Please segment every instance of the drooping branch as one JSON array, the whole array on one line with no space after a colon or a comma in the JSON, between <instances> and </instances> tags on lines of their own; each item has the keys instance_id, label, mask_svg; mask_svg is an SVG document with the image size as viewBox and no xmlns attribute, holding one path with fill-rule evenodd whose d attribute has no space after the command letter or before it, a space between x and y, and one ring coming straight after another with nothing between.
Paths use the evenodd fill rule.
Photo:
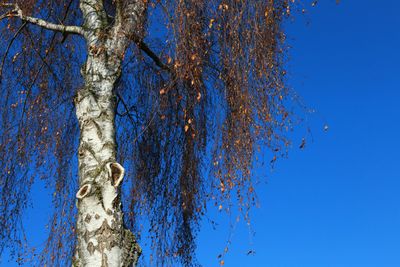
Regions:
<instances>
[{"instance_id":1,"label":"drooping branch","mask_svg":"<svg viewBox=\"0 0 400 267\"><path fill-rule=\"evenodd\" d=\"M5 3L0 5L4 7L9 7L13 8L12 10L1 16L0 15L0 20L7 18L15 18L13 17L19 18L23 21L27 22L31 24L39 26L45 29L66 33L84 35L84 31L81 27L77 26L69 26L61 24L58 24L52 23L42 19L29 16L25 15L22 10L19 6L18 4Z\"/></svg>"},{"instance_id":2,"label":"drooping branch","mask_svg":"<svg viewBox=\"0 0 400 267\"><path fill-rule=\"evenodd\" d=\"M25 27L27 23L28 22L24 22L20 28L17 31L12 38L7 47L5 53L1 62L0 69L0 83L2 82L2 78L3 68L10 49L13 43L20 33Z\"/></svg>"}]
</instances>

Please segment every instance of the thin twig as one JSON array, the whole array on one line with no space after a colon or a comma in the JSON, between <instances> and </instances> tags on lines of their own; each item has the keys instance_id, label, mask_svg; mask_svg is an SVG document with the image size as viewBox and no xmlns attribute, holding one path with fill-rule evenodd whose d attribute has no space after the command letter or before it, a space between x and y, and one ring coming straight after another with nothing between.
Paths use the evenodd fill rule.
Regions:
<instances>
[{"instance_id":1,"label":"thin twig","mask_svg":"<svg viewBox=\"0 0 400 267\"><path fill-rule=\"evenodd\" d=\"M145 128L143 128L143 129L136 137L133 141L134 144L147 130L148 129L155 118L156 116L155 117L157 110L155 110L159 108L159 104L157 100L156 106L157 104L158 106L154 109L152 116L152 117L149 121Z\"/></svg>"},{"instance_id":2,"label":"thin twig","mask_svg":"<svg viewBox=\"0 0 400 267\"><path fill-rule=\"evenodd\" d=\"M134 120L131 115L128 106L120 94L118 92L116 93L118 97L123 105L126 111L126 113L132 124L134 127L135 123Z\"/></svg>"},{"instance_id":3,"label":"thin twig","mask_svg":"<svg viewBox=\"0 0 400 267\"><path fill-rule=\"evenodd\" d=\"M14 41L27 24L27 22L24 22L20 28L17 31L12 38L8 45L0 66L0 84L2 81L2 77L3 69L5 62L6 58L8 55L10 49Z\"/></svg>"}]
</instances>

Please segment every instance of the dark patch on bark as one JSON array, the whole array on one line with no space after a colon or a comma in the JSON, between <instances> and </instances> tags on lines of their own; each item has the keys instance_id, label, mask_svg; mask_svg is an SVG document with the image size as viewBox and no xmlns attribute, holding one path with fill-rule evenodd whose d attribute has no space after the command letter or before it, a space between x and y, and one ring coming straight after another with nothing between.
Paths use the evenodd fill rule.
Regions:
<instances>
[{"instance_id":1,"label":"dark patch on bark","mask_svg":"<svg viewBox=\"0 0 400 267\"><path fill-rule=\"evenodd\" d=\"M85 222L88 223L91 221L91 215L89 214L87 214L85 218Z\"/></svg>"},{"instance_id":2,"label":"dark patch on bark","mask_svg":"<svg viewBox=\"0 0 400 267\"><path fill-rule=\"evenodd\" d=\"M86 196L90 193L90 189L91 189L89 184L86 184L82 186L79 190L77 194L77 198L81 199Z\"/></svg>"},{"instance_id":3,"label":"dark patch on bark","mask_svg":"<svg viewBox=\"0 0 400 267\"><path fill-rule=\"evenodd\" d=\"M135 236L130 230L126 229L124 229L123 242L123 265L121 266L125 267L132 266L132 263L135 267L142 252L141 248L138 243Z\"/></svg>"},{"instance_id":4,"label":"dark patch on bark","mask_svg":"<svg viewBox=\"0 0 400 267\"><path fill-rule=\"evenodd\" d=\"M117 164L112 163L110 166L112 175L111 176L112 181L112 185L116 185L116 184L119 180L122 174L122 170L120 168Z\"/></svg>"},{"instance_id":5,"label":"dark patch on bark","mask_svg":"<svg viewBox=\"0 0 400 267\"><path fill-rule=\"evenodd\" d=\"M89 242L87 246L87 250L89 251L90 255L93 255L95 250L95 247L92 242Z\"/></svg>"}]
</instances>

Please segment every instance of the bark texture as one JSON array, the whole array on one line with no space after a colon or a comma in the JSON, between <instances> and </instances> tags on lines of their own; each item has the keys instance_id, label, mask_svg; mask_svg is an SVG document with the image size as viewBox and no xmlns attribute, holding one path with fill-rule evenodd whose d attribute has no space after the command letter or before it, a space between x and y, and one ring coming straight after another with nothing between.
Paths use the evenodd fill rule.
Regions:
<instances>
[{"instance_id":1,"label":"bark texture","mask_svg":"<svg viewBox=\"0 0 400 267\"><path fill-rule=\"evenodd\" d=\"M79 182L80 188L76 194L78 211L76 252L73 261L73 266L111 267L135 265L142 251L136 242L134 234L124 227L120 196L120 187L124 174L124 169L116 160L117 146L115 136L115 121L116 99L114 88L116 82L120 76L123 56L129 42L129 37L135 28L140 16L144 16L145 2L135 1L123 8L121 1L117 1L118 8L116 21L111 27L103 5L103 1L95 0L82 0L80 5L84 18L84 25L82 26L87 43L88 56L86 62L81 71L85 81L84 87L79 90L75 98L76 114L79 121L80 133L80 142L78 151L79 163ZM130 27L122 27L124 18Z\"/></svg>"},{"instance_id":2,"label":"bark texture","mask_svg":"<svg viewBox=\"0 0 400 267\"><path fill-rule=\"evenodd\" d=\"M77 244L74 265L79 266L129 266L140 256L140 249L136 242L133 234L128 230L124 228L120 197L120 187L124 174L124 169L116 160L116 148L114 119L115 115L115 97L113 93L113 87L115 80L115 75L102 76L92 72L90 66L85 74L86 85L78 93L75 100L76 104L76 111L81 132L78 154L79 160L79 180L80 188L76 195L78 200ZM101 62L97 62L99 68L102 69ZM95 60L88 58L88 64Z\"/></svg>"}]
</instances>

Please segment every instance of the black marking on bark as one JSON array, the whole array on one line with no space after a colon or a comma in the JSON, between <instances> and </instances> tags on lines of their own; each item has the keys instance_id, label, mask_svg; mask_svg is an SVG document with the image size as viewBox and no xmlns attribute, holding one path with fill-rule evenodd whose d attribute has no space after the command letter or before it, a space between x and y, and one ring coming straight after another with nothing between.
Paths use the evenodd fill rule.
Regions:
<instances>
[{"instance_id":1,"label":"black marking on bark","mask_svg":"<svg viewBox=\"0 0 400 267\"><path fill-rule=\"evenodd\" d=\"M102 110L98 117L100 118L101 117L106 120L113 120L114 116L113 118L113 114L108 113L107 110Z\"/></svg>"},{"instance_id":2,"label":"black marking on bark","mask_svg":"<svg viewBox=\"0 0 400 267\"><path fill-rule=\"evenodd\" d=\"M79 170L81 171L85 169L87 165L86 163L80 163L79 166Z\"/></svg>"},{"instance_id":3,"label":"black marking on bark","mask_svg":"<svg viewBox=\"0 0 400 267\"><path fill-rule=\"evenodd\" d=\"M85 98L89 96L92 96L92 93L90 92L91 91L85 88L83 88L79 90L78 91L74 98L75 105L77 105L79 103Z\"/></svg>"},{"instance_id":4,"label":"black marking on bark","mask_svg":"<svg viewBox=\"0 0 400 267\"><path fill-rule=\"evenodd\" d=\"M89 152L90 152L90 153L95 160L99 163L101 162L96 156L96 154L92 147L86 142L82 141L81 144L80 148L79 149L85 150Z\"/></svg>"},{"instance_id":5,"label":"black marking on bark","mask_svg":"<svg viewBox=\"0 0 400 267\"><path fill-rule=\"evenodd\" d=\"M97 167L93 169L88 171L84 174L87 174L85 175L91 178L96 179L100 174L102 170L102 168L101 167Z\"/></svg>"},{"instance_id":6,"label":"black marking on bark","mask_svg":"<svg viewBox=\"0 0 400 267\"><path fill-rule=\"evenodd\" d=\"M91 219L91 215L89 214L88 213L85 217L85 221L86 223L90 223Z\"/></svg>"},{"instance_id":7,"label":"black marking on bark","mask_svg":"<svg viewBox=\"0 0 400 267\"><path fill-rule=\"evenodd\" d=\"M108 224L107 220L105 219L102 224L100 228L96 230L96 235L98 235L99 234L105 236L103 237L107 237L111 236L112 230L110 226Z\"/></svg>"},{"instance_id":8,"label":"black marking on bark","mask_svg":"<svg viewBox=\"0 0 400 267\"><path fill-rule=\"evenodd\" d=\"M105 212L105 206L103 202L103 197L101 189L101 186L96 182L96 178L99 174L100 175L102 167L100 166L86 173L86 176L92 179L91 182L93 182L92 193L94 196L96 200L96 204L101 205L102 208Z\"/></svg>"},{"instance_id":9,"label":"black marking on bark","mask_svg":"<svg viewBox=\"0 0 400 267\"><path fill-rule=\"evenodd\" d=\"M85 157L84 156L84 149L80 148L78 151L78 156L81 158Z\"/></svg>"},{"instance_id":10,"label":"black marking on bark","mask_svg":"<svg viewBox=\"0 0 400 267\"><path fill-rule=\"evenodd\" d=\"M100 126L95 120L91 120L96 128L96 131L100 139L104 138L103 137L103 134Z\"/></svg>"},{"instance_id":11,"label":"black marking on bark","mask_svg":"<svg viewBox=\"0 0 400 267\"><path fill-rule=\"evenodd\" d=\"M102 262L101 267L109 267L108 263L108 259L106 254L104 253L102 253Z\"/></svg>"},{"instance_id":12,"label":"black marking on bark","mask_svg":"<svg viewBox=\"0 0 400 267\"><path fill-rule=\"evenodd\" d=\"M103 255L107 255L103 252L106 250L111 251L113 247L118 246L120 242L118 238L118 234L108 223L106 219L104 219L103 223L98 229L91 231L85 231L83 238L87 245L87 249L92 256L96 250ZM97 245L94 245L92 241L88 242L90 238L96 238L97 242ZM101 266L108 266L107 258L104 259L107 260L101 263L107 264Z\"/></svg>"},{"instance_id":13,"label":"black marking on bark","mask_svg":"<svg viewBox=\"0 0 400 267\"><path fill-rule=\"evenodd\" d=\"M90 127L88 126L93 125L96 129L96 133L99 137L101 140L103 137L102 131L100 126L96 121L95 119L91 118L87 119L84 123L83 128Z\"/></svg>"},{"instance_id":14,"label":"black marking on bark","mask_svg":"<svg viewBox=\"0 0 400 267\"><path fill-rule=\"evenodd\" d=\"M83 237L86 243L89 241L90 236L90 232L87 230L86 230Z\"/></svg>"},{"instance_id":15,"label":"black marking on bark","mask_svg":"<svg viewBox=\"0 0 400 267\"><path fill-rule=\"evenodd\" d=\"M87 250L88 250L90 255L93 255L95 250L95 247L92 242L89 242L87 246Z\"/></svg>"},{"instance_id":16,"label":"black marking on bark","mask_svg":"<svg viewBox=\"0 0 400 267\"><path fill-rule=\"evenodd\" d=\"M104 143L102 147L102 149L107 149L105 148L111 149L113 149L111 150L115 149L115 144L113 142L109 141L108 141Z\"/></svg>"},{"instance_id":17,"label":"black marking on bark","mask_svg":"<svg viewBox=\"0 0 400 267\"><path fill-rule=\"evenodd\" d=\"M116 209L120 208L121 206L120 196L119 194L113 199L112 204L113 208Z\"/></svg>"}]
</instances>

